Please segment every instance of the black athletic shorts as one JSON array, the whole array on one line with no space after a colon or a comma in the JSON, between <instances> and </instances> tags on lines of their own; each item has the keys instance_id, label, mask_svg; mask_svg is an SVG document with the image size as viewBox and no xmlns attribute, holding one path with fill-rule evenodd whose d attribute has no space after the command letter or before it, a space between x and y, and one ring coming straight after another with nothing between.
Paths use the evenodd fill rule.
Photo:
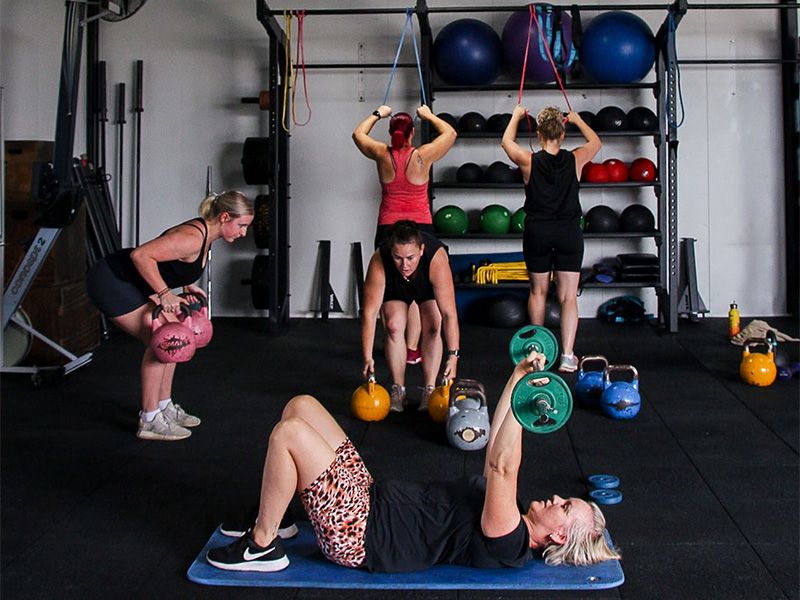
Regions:
<instances>
[{"instance_id":1,"label":"black athletic shorts","mask_svg":"<svg viewBox=\"0 0 800 600\"><path fill-rule=\"evenodd\" d=\"M378 224L374 241L374 249L377 249L387 238L389 229L394 225L390 224L385 224L383 225L379 225ZM422 232L428 233L433 236L435 236L435 230L433 224L417 224L418 229Z\"/></svg>"},{"instance_id":2,"label":"black athletic shorts","mask_svg":"<svg viewBox=\"0 0 800 600\"><path fill-rule=\"evenodd\" d=\"M145 304L149 301L148 295L136 285L117 276L105 258L94 264L87 274L86 283L88 295L97 308L108 317L117 317L128 313Z\"/></svg>"},{"instance_id":3,"label":"black athletic shorts","mask_svg":"<svg viewBox=\"0 0 800 600\"><path fill-rule=\"evenodd\" d=\"M583 237L579 218L572 219L565 221L535 221L526 217L523 238L523 252L527 270L533 273L543 273L553 271L580 272L583 260L584 246Z\"/></svg>"}]
</instances>

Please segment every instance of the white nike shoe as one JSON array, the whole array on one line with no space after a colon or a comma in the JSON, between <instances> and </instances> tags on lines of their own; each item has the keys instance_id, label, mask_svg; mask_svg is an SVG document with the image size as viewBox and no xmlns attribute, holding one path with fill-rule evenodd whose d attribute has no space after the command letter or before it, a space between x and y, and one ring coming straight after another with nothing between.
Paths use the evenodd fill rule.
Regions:
<instances>
[{"instance_id":1,"label":"white nike shoe","mask_svg":"<svg viewBox=\"0 0 800 600\"><path fill-rule=\"evenodd\" d=\"M260 547L254 542L251 529L245 535L226 546L210 549L207 553L206 559L211 565L224 570L241 571L272 572L284 569L289 566L289 560L284 550L281 540L278 536L267 547Z\"/></svg>"}]
</instances>

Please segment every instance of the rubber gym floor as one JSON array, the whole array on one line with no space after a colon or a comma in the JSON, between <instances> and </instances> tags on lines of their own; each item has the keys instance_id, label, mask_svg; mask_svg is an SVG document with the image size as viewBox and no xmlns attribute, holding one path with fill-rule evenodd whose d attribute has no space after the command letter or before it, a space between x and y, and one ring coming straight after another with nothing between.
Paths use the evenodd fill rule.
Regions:
<instances>
[{"instance_id":1,"label":"rubber gym floor","mask_svg":"<svg viewBox=\"0 0 800 600\"><path fill-rule=\"evenodd\" d=\"M464 453L447 445L441 427L413 409L369 425L349 414L349 397L359 381L360 359L359 324L354 320L293 320L280 336L267 334L255 319L216 319L213 343L177 370L175 399L204 422L187 441L168 443L145 442L135 439L140 349L136 342L117 333L95 350L93 361L57 383L34 388L26 376L4 376L2 384L2 554L0 588L3 598L397 598L399 591L204 587L187 581L185 572L219 522L244 510L256 500L268 434L287 399L301 391L315 394L339 419L376 477L447 478L480 471L484 452ZM631 363L639 369L643 407L635 420L619 422L577 405L567 426L549 435L525 434L520 497L586 496L585 476L607 472L620 477L623 503L605 508L611 534L622 551L626 581L621 587L597 592L433 591L400 591L403 598L798 598L798 378L762 389L743 384L737 375L742 350L726 341L726 320L706 319L697 323L681 322L679 334L666 334L649 325L609 325L593 320L581 321L577 352L605 354L612 363ZM463 324L459 375L480 379L495 400L511 368L507 347L512 331ZM797 320L768 318L769 324L797 338ZM409 388L421 383L419 367L409 367ZM380 358L378 375L387 373Z\"/></svg>"}]
</instances>

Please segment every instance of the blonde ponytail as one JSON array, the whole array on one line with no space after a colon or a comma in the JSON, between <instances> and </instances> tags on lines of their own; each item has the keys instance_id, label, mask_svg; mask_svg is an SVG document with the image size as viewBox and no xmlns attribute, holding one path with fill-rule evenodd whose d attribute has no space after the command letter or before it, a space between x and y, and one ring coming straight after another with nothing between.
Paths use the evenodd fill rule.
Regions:
<instances>
[{"instance_id":1,"label":"blonde ponytail","mask_svg":"<svg viewBox=\"0 0 800 600\"><path fill-rule=\"evenodd\" d=\"M237 190L229 190L217 194L213 194L205 198L201 203L199 207L199 214L204 220L209 221L214 219L224 212L228 212L233 218L254 214L253 201L246 195L242 192Z\"/></svg>"}]
</instances>

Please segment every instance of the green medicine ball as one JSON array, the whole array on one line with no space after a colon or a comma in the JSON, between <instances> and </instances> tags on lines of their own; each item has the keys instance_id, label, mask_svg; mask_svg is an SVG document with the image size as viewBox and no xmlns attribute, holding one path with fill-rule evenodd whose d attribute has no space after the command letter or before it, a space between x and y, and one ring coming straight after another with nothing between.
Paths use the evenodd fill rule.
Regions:
<instances>
[{"instance_id":1,"label":"green medicine ball","mask_svg":"<svg viewBox=\"0 0 800 600\"><path fill-rule=\"evenodd\" d=\"M526 214L523 207L515 211L511 218L510 233L523 233Z\"/></svg>"},{"instance_id":2,"label":"green medicine ball","mask_svg":"<svg viewBox=\"0 0 800 600\"><path fill-rule=\"evenodd\" d=\"M500 235L509 233L511 222L511 215L507 208L498 204L487 205L481 212L480 219L480 228L484 233Z\"/></svg>"},{"instance_id":3,"label":"green medicine ball","mask_svg":"<svg viewBox=\"0 0 800 600\"><path fill-rule=\"evenodd\" d=\"M458 206L450 205L443 207L436 212L433 218L434 229L439 233L460 235L466 233L468 228L468 218L466 212Z\"/></svg>"}]
</instances>

